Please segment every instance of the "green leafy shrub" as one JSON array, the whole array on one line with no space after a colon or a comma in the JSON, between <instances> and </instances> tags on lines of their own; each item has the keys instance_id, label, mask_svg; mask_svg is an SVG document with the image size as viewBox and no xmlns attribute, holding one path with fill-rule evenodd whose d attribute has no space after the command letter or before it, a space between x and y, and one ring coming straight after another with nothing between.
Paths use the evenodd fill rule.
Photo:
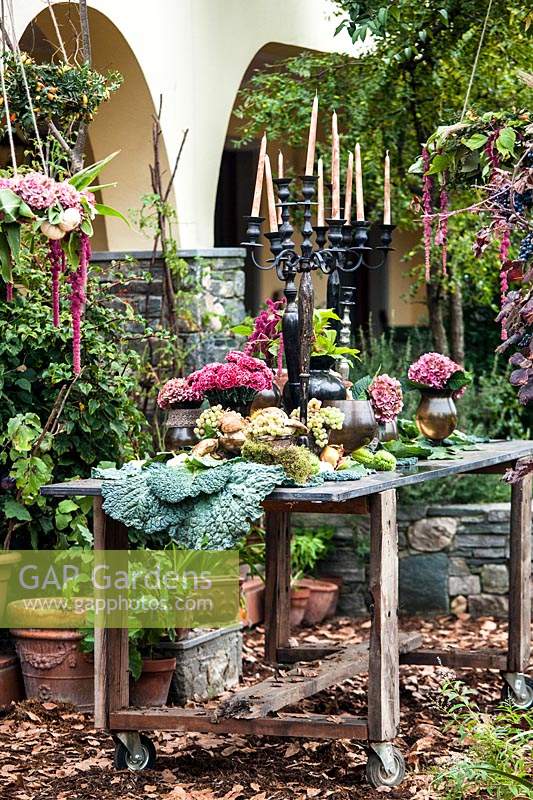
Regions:
<instances>
[{"instance_id":1,"label":"green leafy shrub","mask_svg":"<svg viewBox=\"0 0 533 800\"><path fill-rule=\"evenodd\" d=\"M473 691L458 682L444 683L442 691L443 699L442 708L448 719L447 729L456 734L460 742L466 746L466 752L462 757L439 768L434 781L435 787L446 800L461 800L472 797L493 797L499 800L512 800L516 798L533 798L533 713L515 710L506 702L495 715L483 714L470 698Z\"/></svg>"},{"instance_id":2,"label":"green leafy shrub","mask_svg":"<svg viewBox=\"0 0 533 800\"><path fill-rule=\"evenodd\" d=\"M91 279L83 333L83 371L77 379L72 377L71 333L66 309L59 329L53 326L48 281L37 267L39 254L35 252L17 278L17 294L12 304L0 300L0 466L3 490L0 494L0 535L20 546L44 546L91 541L86 519L91 499L74 499L59 502L39 495L40 486L48 482L88 476L92 466L102 461L121 463L145 450L150 443L143 431L144 418L132 400L141 358L129 344L128 325L136 319L127 306L106 304L96 279Z\"/></svg>"},{"instance_id":3,"label":"green leafy shrub","mask_svg":"<svg viewBox=\"0 0 533 800\"><path fill-rule=\"evenodd\" d=\"M332 541L335 531L334 527L326 526L322 526L313 530L303 529L294 529L291 544L291 561L293 578L304 575L309 575L313 573L319 561L326 557L332 547Z\"/></svg>"}]
</instances>

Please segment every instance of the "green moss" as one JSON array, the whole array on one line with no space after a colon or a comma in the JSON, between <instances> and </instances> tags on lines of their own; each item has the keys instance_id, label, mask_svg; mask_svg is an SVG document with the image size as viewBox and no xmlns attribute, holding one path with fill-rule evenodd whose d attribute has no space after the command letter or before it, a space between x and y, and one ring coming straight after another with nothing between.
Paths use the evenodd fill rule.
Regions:
<instances>
[{"instance_id":1,"label":"green moss","mask_svg":"<svg viewBox=\"0 0 533 800\"><path fill-rule=\"evenodd\" d=\"M243 447L241 454L247 460L268 465L281 465L289 478L297 484L305 484L311 476L317 474L317 457L304 447L293 445L283 448L277 448L265 443L247 441Z\"/></svg>"}]
</instances>

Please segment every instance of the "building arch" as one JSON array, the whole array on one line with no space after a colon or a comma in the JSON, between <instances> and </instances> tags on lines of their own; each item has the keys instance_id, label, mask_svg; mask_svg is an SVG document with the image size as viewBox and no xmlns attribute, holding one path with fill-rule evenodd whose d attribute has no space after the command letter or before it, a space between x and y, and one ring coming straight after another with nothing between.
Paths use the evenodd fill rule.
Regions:
<instances>
[{"instance_id":1,"label":"building arch","mask_svg":"<svg viewBox=\"0 0 533 800\"><path fill-rule=\"evenodd\" d=\"M94 8L89 8L89 18L94 68L101 72L116 70L124 76L124 82L108 103L103 104L90 127L89 132L86 163L98 160L115 151L120 151L102 175L102 183L116 182L116 186L102 191L102 202L115 207L127 216L130 209L139 209L142 195L151 191L149 169L148 165L153 162L152 145L152 119L155 112L154 103L142 68L133 50L124 35L108 16ZM149 240L117 219L99 218L93 242L95 249L116 251L151 248ZM25 28L20 40L20 46L35 58L46 60L57 52L57 41L49 11L45 8L33 18ZM71 3L54 3L54 11L69 54L75 44L78 15ZM164 145L162 149L163 169L168 172L168 160Z\"/></svg>"}]
</instances>

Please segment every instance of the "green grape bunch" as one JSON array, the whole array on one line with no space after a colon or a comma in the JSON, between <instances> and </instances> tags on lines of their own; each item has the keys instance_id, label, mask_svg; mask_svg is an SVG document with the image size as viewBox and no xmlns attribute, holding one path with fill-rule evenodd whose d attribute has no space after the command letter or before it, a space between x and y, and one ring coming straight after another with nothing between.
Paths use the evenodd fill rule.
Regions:
<instances>
[{"instance_id":1,"label":"green grape bunch","mask_svg":"<svg viewBox=\"0 0 533 800\"><path fill-rule=\"evenodd\" d=\"M217 438L220 434L219 425L222 417L225 413L222 405L215 405L204 410L198 418L194 432L199 439Z\"/></svg>"},{"instance_id":2,"label":"green grape bunch","mask_svg":"<svg viewBox=\"0 0 533 800\"><path fill-rule=\"evenodd\" d=\"M331 430L341 430L344 422L344 413L335 407L322 407L322 402L314 398L308 402L308 415L307 424L310 432L313 436L317 447L321 449L327 446L329 439L329 434ZM299 409L295 409L290 415L299 420L300 414Z\"/></svg>"}]
</instances>

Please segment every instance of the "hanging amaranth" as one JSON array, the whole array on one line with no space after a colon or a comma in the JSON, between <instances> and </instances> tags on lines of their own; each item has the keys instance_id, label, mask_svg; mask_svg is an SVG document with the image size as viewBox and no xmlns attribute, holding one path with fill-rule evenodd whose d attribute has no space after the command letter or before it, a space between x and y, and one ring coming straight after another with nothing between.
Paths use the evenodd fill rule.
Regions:
<instances>
[{"instance_id":1,"label":"hanging amaranth","mask_svg":"<svg viewBox=\"0 0 533 800\"><path fill-rule=\"evenodd\" d=\"M422 150L423 172L423 222L425 255L425 279L428 284L431 279L431 243L432 229L431 225L432 203L432 195L433 181L431 177L428 173L430 168L430 155L428 150L425 146Z\"/></svg>"},{"instance_id":2,"label":"hanging amaranth","mask_svg":"<svg viewBox=\"0 0 533 800\"><path fill-rule=\"evenodd\" d=\"M500 276L501 307L503 307L508 291L508 271L507 264L509 256L510 244L511 244L509 228L505 227L502 234L500 242L499 255L501 267ZM501 341L506 341L508 336L504 320L502 318Z\"/></svg>"}]
</instances>

